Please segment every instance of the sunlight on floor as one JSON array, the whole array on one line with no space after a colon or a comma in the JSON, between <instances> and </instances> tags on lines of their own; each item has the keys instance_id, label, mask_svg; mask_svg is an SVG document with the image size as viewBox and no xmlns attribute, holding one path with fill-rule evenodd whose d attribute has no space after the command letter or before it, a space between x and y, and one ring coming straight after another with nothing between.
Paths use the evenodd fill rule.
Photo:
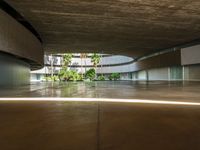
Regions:
<instances>
[{"instance_id":1,"label":"sunlight on floor","mask_svg":"<svg viewBox=\"0 0 200 150\"><path fill-rule=\"evenodd\" d=\"M134 99L117 99L95 98L0 98L0 101L58 101L75 102L104 102L121 103L132 103L149 104L157 104L174 105L195 105L200 106L200 103L191 102L173 101L154 100Z\"/></svg>"}]
</instances>

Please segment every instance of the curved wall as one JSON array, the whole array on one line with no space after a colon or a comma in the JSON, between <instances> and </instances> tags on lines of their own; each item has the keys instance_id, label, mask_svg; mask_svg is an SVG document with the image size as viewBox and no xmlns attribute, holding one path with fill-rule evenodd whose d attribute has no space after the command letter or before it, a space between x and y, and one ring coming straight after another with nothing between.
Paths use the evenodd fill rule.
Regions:
<instances>
[{"instance_id":1,"label":"curved wall","mask_svg":"<svg viewBox=\"0 0 200 150\"><path fill-rule=\"evenodd\" d=\"M133 58L125 56L117 55L110 55L108 56L102 56L100 60L100 62L98 66L101 67L102 65L105 66L111 66L113 65L117 66L117 65L119 66L125 64L129 64L133 62ZM72 59L72 64L71 62L70 67L82 67L80 66L87 67L93 67L93 65L91 61L91 58L89 57L80 59L82 58L78 57L75 55ZM57 55L55 56L53 56L54 62L53 62L55 66L61 66L62 64L62 57ZM45 55L45 65L49 65L51 64L50 60L51 62L51 55ZM102 55L101 53L100 55Z\"/></svg>"},{"instance_id":2,"label":"curved wall","mask_svg":"<svg viewBox=\"0 0 200 150\"><path fill-rule=\"evenodd\" d=\"M121 74L121 79L124 80L199 80L199 76L200 72L199 69L199 65L187 66L183 66L181 63L181 55L183 55L181 49L176 49L178 50L171 50L164 52L160 53L156 53L153 55L151 55L136 61L129 57L117 55L111 55L106 57L102 57L102 59L98 67L97 68L97 73L99 74L103 74L107 76L112 73L116 72ZM84 64L84 58L82 63L83 67L81 68L80 66L81 62L81 58L76 57L72 59L72 65L70 65L70 68L78 71L83 73L87 70L91 68L93 68L90 58L86 58L86 64ZM38 77L43 74L50 74L51 72L51 65L47 63L48 66L46 67L42 70L33 72L33 74L38 75ZM56 75L59 72L60 68L59 63L60 65L60 60L54 62L55 66L53 67L53 71ZM191 52L192 51L188 51L188 53Z\"/></svg>"},{"instance_id":3,"label":"curved wall","mask_svg":"<svg viewBox=\"0 0 200 150\"><path fill-rule=\"evenodd\" d=\"M97 68L97 73L105 73L122 72L130 72L132 68L133 58L125 56L115 55L109 55L111 56L101 57L101 58L100 62ZM46 67L40 70L34 71L31 73L37 73L42 74L47 73L47 74L51 73L51 60L53 60L54 71L52 72L56 73L60 70L62 62L62 58L59 56L55 56L51 57L51 55L47 56L46 54L45 59L45 65ZM91 68L93 68L93 64L91 62L91 58L85 58L81 59L80 57L73 57L72 60L71 65L70 63L69 68L76 70L83 73Z\"/></svg>"},{"instance_id":4,"label":"curved wall","mask_svg":"<svg viewBox=\"0 0 200 150\"><path fill-rule=\"evenodd\" d=\"M19 85L28 84L30 81L30 65L27 63L12 56L5 54L0 53L0 72L1 70L0 77L0 86L4 86Z\"/></svg>"},{"instance_id":5,"label":"curved wall","mask_svg":"<svg viewBox=\"0 0 200 150\"><path fill-rule=\"evenodd\" d=\"M43 64L43 60L44 56L42 46L39 40L27 29L21 24L18 22L12 17L2 10L0 8L0 72L1 70L0 77L0 86L8 86L19 85L28 84L30 81L30 70L33 70L42 68Z\"/></svg>"},{"instance_id":6,"label":"curved wall","mask_svg":"<svg viewBox=\"0 0 200 150\"><path fill-rule=\"evenodd\" d=\"M115 66L111 66L100 68L97 69L97 72L100 73L109 73L116 72L120 73L135 72L143 70L158 68L161 68L173 66L180 66L181 64L181 57L180 50L176 50L178 51L174 51L167 53L155 56L142 60L130 63L130 64L121 65Z\"/></svg>"},{"instance_id":7,"label":"curved wall","mask_svg":"<svg viewBox=\"0 0 200 150\"><path fill-rule=\"evenodd\" d=\"M28 62L30 65L31 69L38 69L42 67L43 65L43 53L42 46L39 40L28 30L13 18L7 14L7 13L0 9L0 50L1 52L5 52L13 55Z\"/></svg>"},{"instance_id":8,"label":"curved wall","mask_svg":"<svg viewBox=\"0 0 200 150\"><path fill-rule=\"evenodd\" d=\"M173 66L180 65L180 52L178 49L177 51L173 51L168 53L163 54L154 56L143 60L137 61L134 62L133 58L125 56L115 55L111 55L106 57L102 57L100 62L97 68L97 73L102 74L109 74L115 72L120 73L124 73L137 72L141 70L145 70L155 68L159 68ZM81 62L81 58L74 57L73 56L71 65L68 66L71 68L83 73L87 70L91 68L93 68L93 66L91 62L91 58L82 59L82 61ZM51 56L45 56L45 63L46 67L42 70L36 71L33 73L41 73L39 74L46 73L50 73L51 71L51 60L53 60L54 68L54 73L56 73L60 70L61 62L62 62L61 57L55 56L51 58ZM81 66L83 66L82 68L81 70Z\"/></svg>"}]
</instances>

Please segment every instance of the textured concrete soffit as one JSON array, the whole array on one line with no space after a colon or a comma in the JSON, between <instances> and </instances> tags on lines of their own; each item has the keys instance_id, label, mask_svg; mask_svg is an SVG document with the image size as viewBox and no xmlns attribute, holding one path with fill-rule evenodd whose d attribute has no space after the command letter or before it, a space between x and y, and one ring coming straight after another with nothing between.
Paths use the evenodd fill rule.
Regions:
<instances>
[{"instance_id":1,"label":"textured concrete soffit","mask_svg":"<svg viewBox=\"0 0 200 150\"><path fill-rule=\"evenodd\" d=\"M93 1L83 0L50 0L52 1L30 0L5 0L19 12L34 26L41 36L44 43L44 47L47 51L66 52L91 52L95 50L101 52L128 55L134 57L138 57L158 50L167 48L197 39L199 38L200 26L200 0L181 0L177 1L171 0L108 0L97 0Z\"/></svg>"}]
</instances>

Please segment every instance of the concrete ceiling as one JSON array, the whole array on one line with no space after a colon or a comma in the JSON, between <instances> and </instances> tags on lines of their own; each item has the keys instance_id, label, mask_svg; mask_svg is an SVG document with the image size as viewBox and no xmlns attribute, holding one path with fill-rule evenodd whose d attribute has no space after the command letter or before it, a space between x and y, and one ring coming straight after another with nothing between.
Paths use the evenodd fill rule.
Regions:
<instances>
[{"instance_id":1,"label":"concrete ceiling","mask_svg":"<svg viewBox=\"0 0 200 150\"><path fill-rule=\"evenodd\" d=\"M90 52L97 51L107 53L122 54L134 57L139 57L152 52L188 42L200 38L200 0L6 0L6 2L12 6L28 20L38 32L42 38L44 47L47 52Z\"/></svg>"}]
</instances>

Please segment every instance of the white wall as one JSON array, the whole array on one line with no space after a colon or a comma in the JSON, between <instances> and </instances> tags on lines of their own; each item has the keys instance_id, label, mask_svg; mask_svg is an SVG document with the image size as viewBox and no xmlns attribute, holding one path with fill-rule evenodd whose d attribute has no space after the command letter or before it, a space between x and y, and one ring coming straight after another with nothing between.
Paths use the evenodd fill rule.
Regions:
<instances>
[{"instance_id":1,"label":"white wall","mask_svg":"<svg viewBox=\"0 0 200 150\"><path fill-rule=\"evenodd\" d=\"M99 64L100 65L106 65L121 64L133 61L133 58L125 56L117 55L110 55L112 56L102 57ZM91 62L91 58L82 58L84 59L74 57L73 56L71 65L79 65L79 67L82 63L83 66L91 66L94 64ZM53 59L54 57L56 61L53 63L56 65L62 65L61 57L57 57L53 56ZM47 62L44 62L50 65L51 55L49 56L45 56L45 61Z\"/></svg>"},{"instance_id":2,"label":"white wall","mask_svg":"<svg viewBox=\"0 0 200 150\"><path fill-rule=\"evenodd\" d=\"M138 72L138 80L147 80L147 76L146 71L142 71Z\"/></svg>"},{"instance_id":3,"label":"white wall","mask_svg":"<svg viewBox=\"0 0 200 150\"><path fill-rule=\"evenodd\" d=\"M149 80L168 80L169 79L168 75L169 77L168 72L168 68L157 68L159 69L154 69L148 70L148 71Z\"/></svg>"},{"instance_id":4,"label":"white wall","mask_svg":"<svg viewBox=\"0 0 200 150\"><path fill-rule=\"evenodd\" d=\"M187 65L196 64L200 64L200 45L195 45L197 46L194 46L186 48L181 49L181 61L182 65Z\"/></svg>"}]
</instances>

